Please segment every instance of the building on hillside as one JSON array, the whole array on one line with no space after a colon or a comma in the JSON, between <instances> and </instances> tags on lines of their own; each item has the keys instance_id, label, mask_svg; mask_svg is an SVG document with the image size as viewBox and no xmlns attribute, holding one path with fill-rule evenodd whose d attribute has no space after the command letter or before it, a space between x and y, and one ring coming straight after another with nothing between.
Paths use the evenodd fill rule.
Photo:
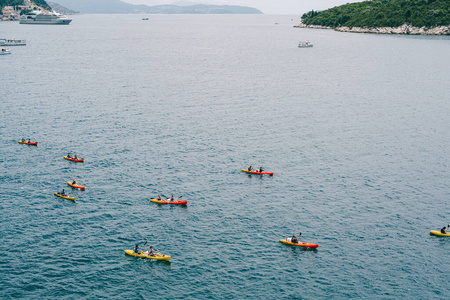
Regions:
<instances>
[{"instance_id":1,"label":"building on hillside","mask_svg":"<svg viewBox=\"0 0 450 300\"><path fill-rule=\"evenodd\" d=\"M15 20L19 20L20 16L20 11L16 11L13 6L5 6L2 10L2 15L1 20L8 21Z\"/></svg>"}]
</instances>

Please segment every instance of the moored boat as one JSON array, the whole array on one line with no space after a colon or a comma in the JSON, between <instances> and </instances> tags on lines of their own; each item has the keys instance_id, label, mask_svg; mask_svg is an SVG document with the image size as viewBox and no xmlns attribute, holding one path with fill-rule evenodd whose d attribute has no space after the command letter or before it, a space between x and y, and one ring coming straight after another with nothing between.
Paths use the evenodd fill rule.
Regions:
<instances>
[{"instance_id":1,"label":"moored boat","mask_svg":"<svg viewBox=\"0 0 450 300\"><path fill-rule=\"evenodd\" d=\"M0 48L0 55L4 55L11 54L11 50L4 48Z\"/></svg>"},{"instance_id":2,"label":"moored boat","mask_svg":"<svg viewBox=\"0 0 450 300\"><path fill-rule=\"evenodd\" d=\"M53 25L67 25L73 20L68 18L64 15L53 12L49 13L45 13L38 11L33 11L28 13L21 16L20 19L20 24Z\"/></svg>"},{"instance_id":3,"label":"moored boat","mask_svg":"<svg viewBox=\"0 0 450 300\"><path fill-rule=\"evenodd\" d=\"M26 44L26 40L8 39L0 39L0 46L25 46Z\"/></svg>"},{"instance_id":4,"label":"moored boat","mask_svg":"<svg viewBox=\"0 0 450 300\"><path fill-rule=\"evenodd\" d=\"M313 47L313 44L311 42L307 41L300 41L298 45L299 48L302 48Z\"/></svg>"}]
</instances>

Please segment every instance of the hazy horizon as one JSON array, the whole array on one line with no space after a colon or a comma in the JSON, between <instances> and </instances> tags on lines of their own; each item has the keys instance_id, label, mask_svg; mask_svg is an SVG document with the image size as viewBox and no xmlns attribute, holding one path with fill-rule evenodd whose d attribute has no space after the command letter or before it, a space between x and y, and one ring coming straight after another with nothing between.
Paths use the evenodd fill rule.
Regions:
<instances>
[{"instance_id":1,"label":"hazy horizon","mask_svg":"<svg viewBox=\"0 0 450 300\"><path fill-rule=\"evenodd\" d=\"M124 2L135 4L142 4L151 6L164 4L191 3L213 4L218 5L232 5L247 6L259 9L265 14L289 14L293 15L302 14L311 10L322 10L347 3L356 2L363 2L360 0L351 1L345 0L305 0L301 1L295 0L282 0L278 1L268 0L121 0Z\"/></svg>"}]
</instances>

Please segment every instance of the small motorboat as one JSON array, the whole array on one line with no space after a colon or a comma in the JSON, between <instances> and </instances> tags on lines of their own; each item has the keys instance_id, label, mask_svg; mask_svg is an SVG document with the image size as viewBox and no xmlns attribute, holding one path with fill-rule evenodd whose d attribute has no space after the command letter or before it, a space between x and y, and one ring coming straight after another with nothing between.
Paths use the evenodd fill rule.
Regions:
<instances>
[{"instance_id":1,"label":"small motorboat","mask_svg":"<svg viewBox=\"0 0 450 300\"><path fill-rule=\"evenodd\" d=\"M298 45L299 48L302 48L313 47L313 44L311 42L307 41L300 41Z\"/></svg>"},{"instance_id":2,"label":"small motorboat","mask_svg":"<svg viewBox=\"0 0 450 300\"><path fill-rule=\"evenodd\" d=\"M4 55L11 54L11 50L1 47L0 50L0 55Z\"/></svg>"}]
</instances>

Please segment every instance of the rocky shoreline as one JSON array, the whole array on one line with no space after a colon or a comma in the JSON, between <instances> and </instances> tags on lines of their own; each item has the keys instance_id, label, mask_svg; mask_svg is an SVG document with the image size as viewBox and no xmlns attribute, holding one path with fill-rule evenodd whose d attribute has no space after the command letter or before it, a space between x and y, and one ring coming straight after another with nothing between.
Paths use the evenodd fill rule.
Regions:
<instances>
[{"instance_id":1,"label":"rocky shoreline","mask_svg":"<svg viewBox=\"0 0 450 300\"><path fill-rule=\"evenodd\" d=\"M409 25L405 24L401 26L397 27L331 27L316 25L310 25L301 24L293 26L296 28L302 28L325 29L334 29L335 31L346 32L362 33L385 34L398 34L421 35L450 35L450 26L424 27L416 27Z\"/></svg>"}]
</instances>

